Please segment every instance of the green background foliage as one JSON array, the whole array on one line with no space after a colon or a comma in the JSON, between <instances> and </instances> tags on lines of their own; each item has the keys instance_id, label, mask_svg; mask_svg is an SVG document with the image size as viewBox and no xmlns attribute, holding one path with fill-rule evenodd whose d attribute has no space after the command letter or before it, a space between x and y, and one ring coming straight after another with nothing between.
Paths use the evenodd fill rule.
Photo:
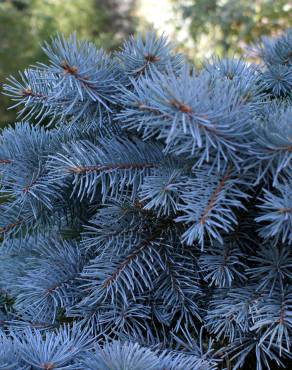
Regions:
<instances>
[{"instance_id":1,"label":"green background foliage","mask_svg":"<svg viewBox=\"0 0 292 370\"><path fill-rule=\"evenodd\" d=\"M181 14L183 19L190 21L189 31L191 36L195 42L195 47L202 48L202 41L209 51L221 55L241 55L245 46L253 43L259 40L262 35L272 36L292 26L292 2L285 0L185 0L172 0L175 7Z\"/></svg>"}]
</instances>

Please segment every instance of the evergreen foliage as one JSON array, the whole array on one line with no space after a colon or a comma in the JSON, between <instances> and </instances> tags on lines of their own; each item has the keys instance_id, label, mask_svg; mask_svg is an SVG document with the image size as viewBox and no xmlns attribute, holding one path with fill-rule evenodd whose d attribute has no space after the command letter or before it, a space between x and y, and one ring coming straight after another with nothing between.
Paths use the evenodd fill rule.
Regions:
<instances>
[{"instance_id":1,"label":"evergreen foliage","mask_svg":"<svg viewBox=\"0 0 292 370\"><path fill-rule=\"evenodd\" d=\"M262 65L249 65L242 60L214 58L199 71L187 64L164 37L157 38L152 33L126 41L120 51L110 56L90 43L60 36L43 46L49 62L29 67L18 78L10 77L3 89L18 108L20 122L2 130L0 140L0 186L2 202L0 206L0 369L15 369L194 370L239 369L247 365L256 370L282 368L291 361L292 309L292 126L291 117L292 29L275 40L264 40L259 48ZM38 122L34 127L30 122L31 118Z\"/></svg>"},{"instance_id":2,"label":"evergreen foliage","mask_svg":"<svg viewBox=\"0 0 292 370\"><path fill-rule=\"evenodd\" d=\"M79 38L94 41L98 46L103 46L108 50L112 50L120 46L124 39L136 30L138 18L135 16L137 5L135 0L44 0L0 0L0 85L4 83L7 76L11 74L16 74L19 70L23 70L27 65L36 61L45 62L47 58L38 45L60 30L67 36L75 29ZM15 121L15 111L7 109L10 103L9 98L0 94L0 127Z\"/></svg>"}]
</instances>

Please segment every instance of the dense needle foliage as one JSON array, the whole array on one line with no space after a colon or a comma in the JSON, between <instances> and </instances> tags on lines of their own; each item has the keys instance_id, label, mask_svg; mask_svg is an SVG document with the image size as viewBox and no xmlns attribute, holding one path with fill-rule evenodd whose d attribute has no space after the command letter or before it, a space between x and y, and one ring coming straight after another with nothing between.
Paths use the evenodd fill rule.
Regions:
<instances>
[{"instance_id":1,"label":"dense needle foliage","mask_svg":"<svg viewBox=\"0 0 292 370\"><path fill-rule=\"evenodd\" d=\"M49 63L32 65L17 78L10 77L3 89L19 109L20 122L3 130L0 139L0 185L2 200L0 215L0 369L200 370L237 369L247 366L259 370L285 367L291 360L292 307L292 120L292 29L276 39L263 39L258 48L263 63L257 65L246 64L243 60L213 58L199 71L186 63L181 55L177 55L164 37L156 38L153 33L126 41L120 51L110 56L90 43L59 37L43 47Z\"/></svg>"}]
</instances>

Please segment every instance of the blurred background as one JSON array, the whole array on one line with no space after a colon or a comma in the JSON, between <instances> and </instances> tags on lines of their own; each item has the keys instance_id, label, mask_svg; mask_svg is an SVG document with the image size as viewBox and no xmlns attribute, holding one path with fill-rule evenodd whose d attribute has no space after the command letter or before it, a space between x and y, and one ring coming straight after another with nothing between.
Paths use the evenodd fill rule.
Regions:
<instances>
[{"instance_id":1,"label":"blurred background","mask_svg":"<svg viewBox=\"0 0 292 370\"><path fill-rule=\"evenodd\" d=\"M133 33L142 32L148 29L154 29L159 33L164 33L177 44L177 48L196 64L213 54L220 55L237 56L245 54L249 46L258 41L262 35L272 36L292 26L292 1L284 0L0 0L0 84L4 83L7 76L16 74L27 66L37 61L45 61L39 44L48 39L59 31L67 35L75 31L79 38L90 40L108 50L114 50L118 48L124 38ZM11 123L15 120L15 112L6 110L10 104L9 99L0 95L0 126Z\"/></svg>"}]
</instances>

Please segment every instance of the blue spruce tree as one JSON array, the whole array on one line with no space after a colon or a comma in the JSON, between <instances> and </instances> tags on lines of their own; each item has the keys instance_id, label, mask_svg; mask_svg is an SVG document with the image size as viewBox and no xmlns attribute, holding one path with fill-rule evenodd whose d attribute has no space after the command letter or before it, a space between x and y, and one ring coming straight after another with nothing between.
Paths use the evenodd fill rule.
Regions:
<instances>
[{"instance_id":1,"label":"blue spruce tree","mask_svg":"<svg viewBox=\"0 0 292 370\"><path fill-rule=\"evenodd\" d=\"M16 78L10 76L4 90L18 109L20 122L2 130L0 138L0 239L0 369L14 370L25 369L163 370L276 369L291 365L292 303L292 120L292 29L276 39L263 39L259 47L260 64L255 65L234 59L213 59L198 70L187 63L164 37L157 38L153 33L127 40L119 51L110 56L90 43L59 36L43 47L49 63L31 66Z\"/></svg>"}]
</instances>

